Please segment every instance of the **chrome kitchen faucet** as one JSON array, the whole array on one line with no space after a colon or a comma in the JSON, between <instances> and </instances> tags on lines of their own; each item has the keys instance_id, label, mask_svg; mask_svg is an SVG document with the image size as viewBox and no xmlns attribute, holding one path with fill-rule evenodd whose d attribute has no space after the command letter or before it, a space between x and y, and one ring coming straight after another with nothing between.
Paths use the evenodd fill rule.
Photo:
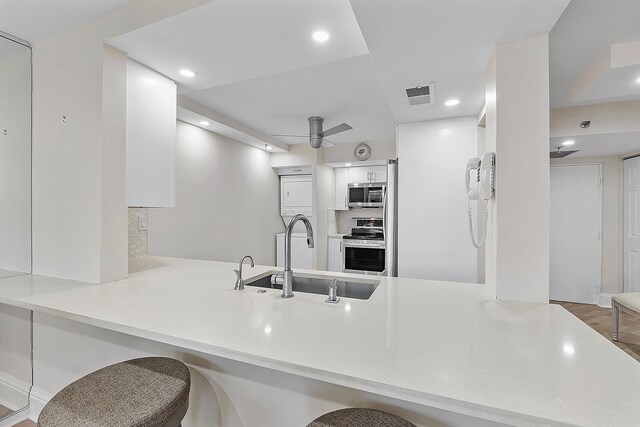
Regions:
<instances>
[{"instance_id":1,"label":"chrome kitchen faucet","mask_svg":"<svg viewBox=\"0 0 640 427\"><path fill-rule=\"evenodd\" d=\"M244 281L242 277L242 269L243 263L247 257L250 261L251 268L252 267L254 267L254 263L253 258L249 255L245 255L241 260L239 264L239 269L233 271L236 273L237 277L236 284L235 282L234 290L244 290Z\"/></svg>"}]
</instances>

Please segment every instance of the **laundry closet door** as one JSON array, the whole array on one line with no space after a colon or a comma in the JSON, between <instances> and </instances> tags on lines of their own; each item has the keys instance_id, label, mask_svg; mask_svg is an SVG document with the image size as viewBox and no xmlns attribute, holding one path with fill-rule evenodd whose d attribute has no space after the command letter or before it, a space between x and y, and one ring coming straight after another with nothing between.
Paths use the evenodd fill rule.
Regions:
<instances>
[{"instance_id":1,"label":"laundry closet door","mask_svg":"<svg viewBox=\"0 0 640 427\"><path fill-rule=\"evenodd\" d=\"M562 301L596 304L601 282L601 193L602 185L600 165L588 164L582 165L551 166L550 174L551 193L550 208L550 299ZM522 197L526 197L525 191Z\"/></svg>"}]
</instances>

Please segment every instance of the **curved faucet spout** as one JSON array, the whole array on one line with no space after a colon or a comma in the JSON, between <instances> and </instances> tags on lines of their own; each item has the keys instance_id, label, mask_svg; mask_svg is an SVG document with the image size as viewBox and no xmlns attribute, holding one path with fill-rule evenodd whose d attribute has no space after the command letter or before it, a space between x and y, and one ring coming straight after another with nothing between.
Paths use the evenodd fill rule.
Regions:
<instances>
[{"instance_id":1,"label":"curved faucet spout","mask_svg":"<svg viewBox=\"0 0 640 427\"><path fill-rule=\"evenodd\" d=\"M239 268L238 270L234 270L237 276L237 279L234 288L234 290L244 290L244 281L242 277L242 269L244 261L248 258L250 262L251 267L254 267L254 262L253 258L249 255L245 255L241 260L239 264Z\"/></svg>"},{"instance_id":2,"label":"curved faucet spout","mask_svg":"<svg viewBox=\"0 0 640 427\"><path fill-rule=\"evenodd\" d=\"M302 221L306 229L308 248L314 248L314 238L312 226L309 220L302 214L298 214L292 218L287 227L285 234L285 254L283 278L284 280L282 298L289 298L294 296L292 288L293 276L291 268L291 239L294 226L298 221Z\"/></svg>"}]
</instances>

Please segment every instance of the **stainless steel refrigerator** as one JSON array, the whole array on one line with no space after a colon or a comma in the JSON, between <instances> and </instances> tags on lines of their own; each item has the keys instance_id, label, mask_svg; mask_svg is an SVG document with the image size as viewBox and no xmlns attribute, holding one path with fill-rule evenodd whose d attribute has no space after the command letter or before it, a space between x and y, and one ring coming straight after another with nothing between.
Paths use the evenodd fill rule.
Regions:
<instances>
[{"instance_id":1,"label":"stainless steel refrigerator","mask_svg":"<svg viewBox=\"0 0 640 427\"><path fill-rule=\"evenodd\" d=\"M398 240L397 236L398 224L398 159L390 159L387 165L387 182L383 208L385 251L385 276L398 277Z\"/></svg>"}]
</instances>

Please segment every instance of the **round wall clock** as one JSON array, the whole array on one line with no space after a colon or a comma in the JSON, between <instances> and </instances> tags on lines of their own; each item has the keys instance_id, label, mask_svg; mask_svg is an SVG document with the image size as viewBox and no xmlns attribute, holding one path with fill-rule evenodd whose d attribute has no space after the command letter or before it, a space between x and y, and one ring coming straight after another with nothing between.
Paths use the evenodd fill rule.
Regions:
<instances>
[{"instance_id":1,"label":"round wall clock","mask_svg":"<svg viewBox=\"0 0 640 427\"><path fill-rule=\"evenodd\" d=\"M362 161L369 159L371 155L371 148L368 144L362 143L356 146L354 150L354 156L357 160Z\"/></svg>"}]
</instances>

